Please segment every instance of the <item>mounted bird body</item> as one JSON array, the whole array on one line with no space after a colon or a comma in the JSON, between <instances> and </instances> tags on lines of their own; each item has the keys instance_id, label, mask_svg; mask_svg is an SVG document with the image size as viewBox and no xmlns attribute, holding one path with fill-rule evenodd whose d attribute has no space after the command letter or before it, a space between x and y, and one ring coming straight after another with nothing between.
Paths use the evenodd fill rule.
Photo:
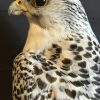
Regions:
<instances>
[{"instance_id":1,"label":"mounted bird body","mask_svg":"<svg viewBox=\"0 0 100 100\"><path fill-rule=\"evenodd\" d=\"M13 78L14 76L13 83L13 99L16 100L84 100L82 99L89 100L99 100L100 98L100 87L99 89L100 82L99 84L100 78L99 76L100 72L100 46L92 30L90 25L86 14L82 5L79 0L16 0L10 5L9 10L9 14L16 15L24 14L27 16L29 23L29 27L28 36L23 51L15 58L14 63Z\"/></svg>"}]
</instances>

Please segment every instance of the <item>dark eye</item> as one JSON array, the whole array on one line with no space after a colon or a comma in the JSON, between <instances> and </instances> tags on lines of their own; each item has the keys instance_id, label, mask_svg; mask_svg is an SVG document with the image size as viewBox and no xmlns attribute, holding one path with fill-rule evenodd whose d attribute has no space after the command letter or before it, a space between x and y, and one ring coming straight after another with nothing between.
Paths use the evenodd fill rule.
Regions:
<instances>
[{"instance_id":1,"label":"dark eye","mask_svg":"<svg viewBox=\"0 0 100 100\"><path fill-rule=\"evenodd\" d=\"M44 6L45 5L47 0L36 0L36 6Z\"/></svg>"},{"instance_id":2,"label":"dark eye","mask_svg":"<svg viewBox=\"0 0 100 100\"><path fill-rule=\"evenodd\" d=\"M21 4L23 2L19 1L18 0L18 4Z\"/></svg>"}]
</instances>

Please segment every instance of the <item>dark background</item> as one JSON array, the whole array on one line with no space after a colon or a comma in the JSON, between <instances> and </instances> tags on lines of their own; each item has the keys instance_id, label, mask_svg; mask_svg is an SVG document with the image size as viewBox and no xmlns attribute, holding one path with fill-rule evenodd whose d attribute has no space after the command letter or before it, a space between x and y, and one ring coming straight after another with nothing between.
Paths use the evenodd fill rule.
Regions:
<instances>
[{"instance_id":1,"label":"dark background","mask_svg":"<svg viewBox=\"0 0 100 100\"><path fill-rule=\"evenodd\" d=\"M14 57L21 51L25 42L27 36L28 24L25 16L8 16L7 11L9 4L14 0L0 0L0 100L12 100L11 95L11 88L12 76L11 78L12 72L12 65ZM83 4L88 15L89 20L94 31L99 41L100 41L100 32L99 34L100 28L100 0L81 0Z\"/></svg>"}]
</instances>

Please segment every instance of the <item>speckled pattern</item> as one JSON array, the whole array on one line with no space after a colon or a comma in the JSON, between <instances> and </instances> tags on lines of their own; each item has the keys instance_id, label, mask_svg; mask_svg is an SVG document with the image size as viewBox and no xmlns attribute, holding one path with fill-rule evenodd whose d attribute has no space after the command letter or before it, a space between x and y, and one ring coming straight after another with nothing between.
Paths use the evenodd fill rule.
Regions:
<instances>
[{"instance_id":1,"label":"speckled pattern","mask_svg":"<svg viewBox=\"0 0 100 100\"><path fill-rule=\"evenodd\" d=\"M16 1L11 4L9 8L9 12L14 15L19 15L22 13L20 12L16 12L16 9L24 8L26 12L25 6L28 9L26 15L29 21L30 26L27 40L24 48L22 52L16 57L14 61L13 74L13 100L85 100L99 100L100 98L100 45L93 31L92 30L90 25L86 14L80 1L78 0L60 0L56 0L52 0L48 1L47 5L43 7L39 8L34 4L36 2L33 2L29 0L30 1L22 1L20 4L19 1ZM16 2L18 2L18 4L16 7Z\"/></svg>"},{"instance_id":2,"label":"speckled pattern","mask_svg":"<svg viewBox=\"0 0 100 100\"><path fill-rule=\"evenodd\" d=\"M11 97L11 76L12 62L15 56L19 53L22 48L23 47L26 36L27 28L27 23L24 16L20 16L19 18L13 17L9 17L6 12L0 12L0 26L0 31L2 34L0 38L0 62L0 79L2 79L2 82L0 82L0 90L1 88L2 92L0 92L0 99L5 100L12 100ZM100 1L96 0L81 0L83 3L85 7L86 11L88 14L89 19L91 23L96 35L99 37L99 25L100 27L99 18L99 10L98 12ZM1 0L0 6L0 10L5 9L7 9L9 4L12 1L6 0ZM84 61L82 63L81 61L78 65L83 68L86 64ZM74 77L78 77L75 74L71 73L69 75ZM87 49L91 50L91 47L87 47ZM63 75L58 73L60 72L56 72L57 74L61 75ZM96 54L94 50L93 53L94 54ZM68 61L69 62L70 62L69 58ZM21 25L25 24L24 25L24 26ZM59 49L58 52L60 51ZM96 66L98 65L93 65ZM96 70L95 68L94 70ZM41 73L41 70L40 71Z\"/></svg>"}]
</instances>

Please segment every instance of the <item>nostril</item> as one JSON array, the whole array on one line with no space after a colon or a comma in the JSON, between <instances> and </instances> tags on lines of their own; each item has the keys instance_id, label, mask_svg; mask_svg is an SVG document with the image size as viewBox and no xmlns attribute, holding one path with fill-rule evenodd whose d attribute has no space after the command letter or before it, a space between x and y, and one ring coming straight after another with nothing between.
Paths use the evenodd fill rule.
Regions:
<instances>
[{"instance_id":1,"label":"nostril","mask_svg":"<svg viewBox=\"0 0 100 100\"><path fill-rule=\"evenodd\" d=\"M21 4L23 2L19 1L18 0L18 4Z\"/></svg>"}]
</instances>

